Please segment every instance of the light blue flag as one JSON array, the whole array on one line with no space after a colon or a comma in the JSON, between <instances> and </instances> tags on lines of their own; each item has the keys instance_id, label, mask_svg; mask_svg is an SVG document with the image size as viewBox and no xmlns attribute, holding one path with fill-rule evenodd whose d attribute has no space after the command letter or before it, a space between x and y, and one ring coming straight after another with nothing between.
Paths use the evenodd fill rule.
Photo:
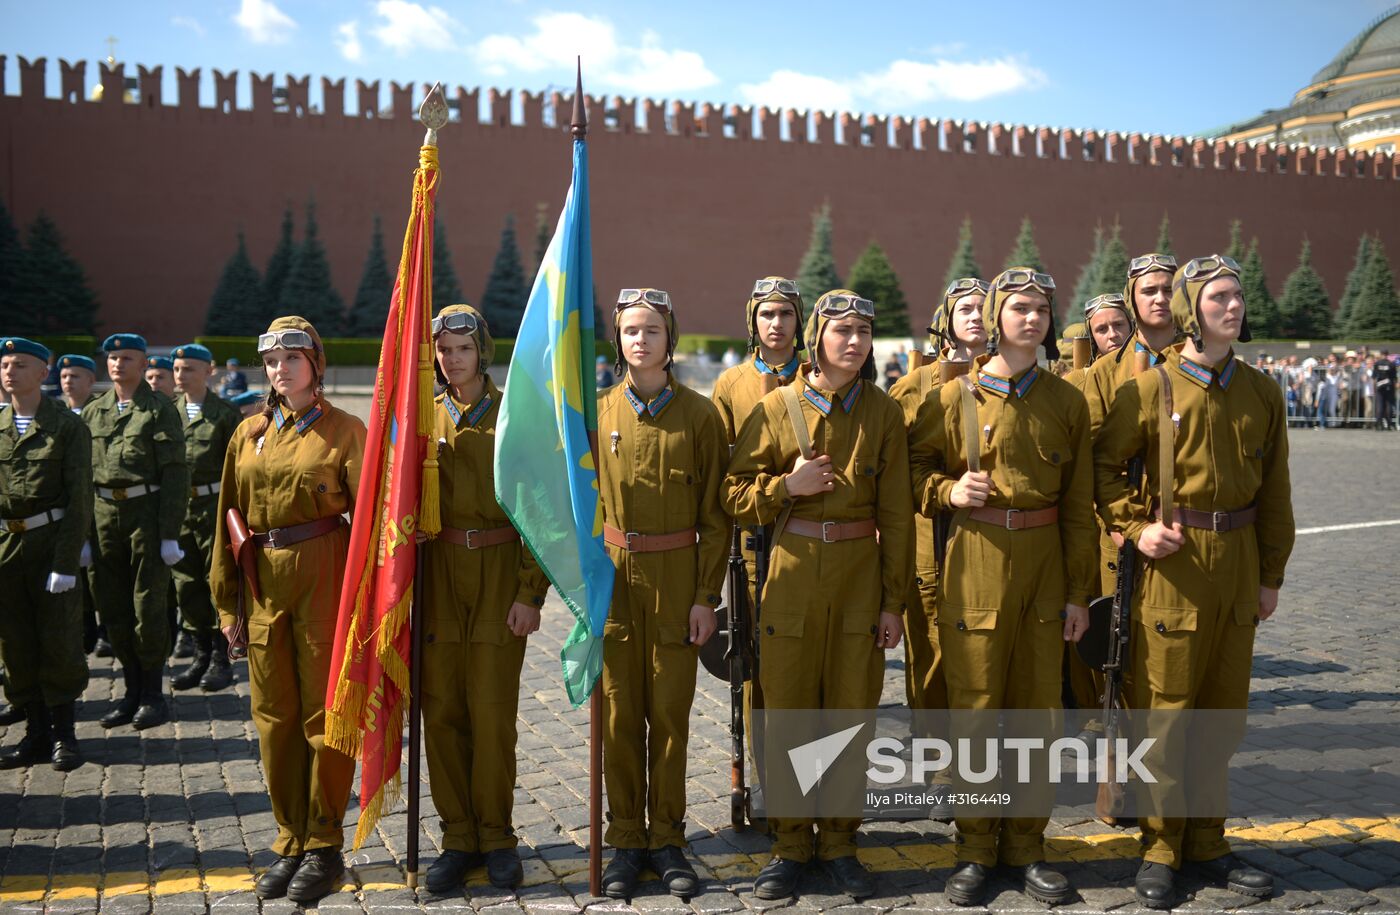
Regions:
<instances>
[{"instance_id":1,"label":"light blue flag","mask_svg":"<svg viewBox=\"0 0 1400 915\"><path fill-rule=\"evenodd\" d=\"M597 472L589 436L596 442L597 420L594 317L586 143L574 140L573 177L561 217L533 285L514 348L498 420L494 465L496 498L577 621L561 652L564 684L575 708L587 701L602 670L602 635L613 588L614 568L605 548Z\"/></svg>"}]
</instances>

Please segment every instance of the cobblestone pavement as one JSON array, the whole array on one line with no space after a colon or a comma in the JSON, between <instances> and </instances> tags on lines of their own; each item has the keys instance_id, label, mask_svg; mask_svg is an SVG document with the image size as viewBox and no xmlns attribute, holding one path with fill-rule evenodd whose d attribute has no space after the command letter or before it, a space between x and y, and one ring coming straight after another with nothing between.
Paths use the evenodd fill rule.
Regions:
<instances>
[{"instance_id":1,"label":"cobblestone pavement","mask_svg":"<svg viewBox=\"0 0 1400 915\"><path fill-rule=\"evenodd\" d=\"M0 909L11 911L196 912L252 913L260 908L252 892L253 875L274 860L267 847L275 832L248 712L247 684L241 668L237 689L212 696L178 693L173 723L138 734L128 727L105 733L97 723L119 681L109 661L96 661L80 716L79 735L90 763L65 777L46 766L0 773ZM621 911L718 913L761 908L751 893L753 876L767 857L767 840L728 828L728 687L702 674L691 723L688 835L704 879L704 891L687 903L666 896L652 880L628 906L587 896L586 712L568 710L558 673L557 652L568 622L566 610L552 600L541 632L532 639L521 684L519 770L515 817L525 863L526 882L517 894L492 889L478 869L462 892L444 898L407 890L402 869L407 827L402 805L383 820L373 841L351 857L350 881L319 905L322 912L456 911L511 912ZM1301 535L1277 616L1259 629L1252 705L1258 707L1352 708L1393 715L1400 707L1400 608L1396 526ZM1400 817L1388 817L1228 822L1237 850L1276 876L1278 890L1270 900L1255 901L1184 878L1184 912L1250 908L1258 912L1400 912ZM1400 518L1400 435L1296 430L1291 437L1298 528ZM925 822L869 824L861 835L861 858L879 874L880 895L858 906L815 874L804 879L794 910L952 910L943 890L954 856L949 826ZM1052 820L1050 849L1080 892L1067 912L1134 911L1135 833L1111 830L1083 817ZM1005 876L998 876L986 903L990 911L1042 910ZM435 857L440 837L424 767L423 866ZM885 703L903 701L901 653L893 652L887 667ZM295 906L283 901L261 905L263 913L290 912ZM5 746L19 740L19 726L0 733Z\"/></svg>"}]
</instances>

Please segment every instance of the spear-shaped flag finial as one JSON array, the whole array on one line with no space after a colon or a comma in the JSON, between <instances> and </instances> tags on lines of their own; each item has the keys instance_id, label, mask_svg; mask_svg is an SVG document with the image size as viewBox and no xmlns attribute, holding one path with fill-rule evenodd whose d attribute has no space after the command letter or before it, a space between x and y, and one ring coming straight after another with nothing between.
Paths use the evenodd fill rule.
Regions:
<instances>
[{"instance_id":1,"label":"spear-shaped flag finial","mask_svg":"<svg viewBox=\"0 0 1400 915\"><path fill-rule=\"evenodd\" d=\"M588 126L581 77L581 58L578 57L576 87L573 102L571 125L571 132L574 138L582 140L586 138Z\"/></svg>"},{"instance_id":2,"label":"spear-shaped flag finial","mask_svg":"<svg viewBox=\"0 0 1400 915\"><path fill-rule=\"evenodd\" d=\"M423 145L437 147L437 131L448 123L450 116L450 112L440 82L437 82L425 97L419 109L419 118L427 129Z\"/></svg>"}]
</instances>

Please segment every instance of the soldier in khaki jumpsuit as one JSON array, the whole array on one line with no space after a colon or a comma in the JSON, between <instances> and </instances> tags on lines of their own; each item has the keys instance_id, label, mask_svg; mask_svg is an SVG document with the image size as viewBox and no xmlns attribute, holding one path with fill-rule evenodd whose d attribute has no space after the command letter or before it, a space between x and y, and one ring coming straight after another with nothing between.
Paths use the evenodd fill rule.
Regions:
<instances>
[{"instance_id":1,"label":"soldier in khaki jumpsuit","mask_svg":"<svg viewBox=\"0 0 1400 915\"><path fill-rule=\"evenodd\" d=\"M628 366L624 380L600 396L598 409L599 481L605 540L617 571L609 616L605 626L603 671L605 776L609 825L604 839L617 850L603 877L603 891L612 898L630 897L647 858L673 895L686 897L698 890L698 879L683 853L689 716L694 694L699 646L713 634L730 526L717 497L726 462L724 428L717 409L708 399L679 383L669 372L677 334L669 295L657 289L622 289L614 315L618 358Z\"/></svg>"},{"instance_id":2,"label":"soldier in khaki jumpsuit","mask_svg":"<svg viewBox=\"0 0 1400 915\"><path fill-rule=\"evenodd\" d=\"M261 599L244 591L252 717L257 728L264 773L278 832L271 849L281 857L256 882L259 899L287 896L297 903L308 903L335 889L345 869L339 853L343 842L342 822L354 772L354 760L324 744L325 699L349 537L342 515L352 514L367 433L361 420L327 403L320 388L327 364L319 335L307 320L294 316L275 319L257 343L272 390L264 412L240 424L224 460L210 579L211 591L226 638L234 638L240 585L225 521L229 509L239 510L253 535Z\"/></svg>"},{"instance_id":3,"label":"soldier in khaki jumpsuit","mask_svg":"<svg viewBox=\"0 0 1400 915\"><path fill-rule=\"evenodd\" d=\"M1285 406L1278 385L1234 355L1233 342L1250 340L1236 263L1217 255L1188 262L1175 274L1170 305L1187 342L1167 352L1163 370L1144 373L1120 387L1095 443L1096 490L1100 516L1109 529L1135 541L1145 560L1131 648L1130 706L1135 710L1240 709L1247 707L1255 627L1274 613L1294 539ZM1250 896L1268 896L1273 879L1234 856L1224 836L1227 763L1240 734L1213 733L1207 738L1221 757L1219 767L1186 788L1219 803L1221 815L1208 817L1141 816L1145 859L1135 882L1139 902L1153 908L1170 908L1175 901L1174 872L1185 861L1194 862L1207 878ZM1160 420L1164 382L1170 386L1173 427L1171 495L1175 506L1171 528L1161 521ZM1166 786L1188 752L1200 752L1201 742L1186 744L1187 721L1160 722L1153 716L1153 734L1169 766L1158 779ZM1143 456L1146 473L1142 492L1129 488L1122 468L1135 455Z\"/></svg>"},{"instance_id":4,"label":"soldier in khaki jumpsuit","mask_svg":"<svg viewBox=\"0 0 1400 915\"><path fill-rule=\"evenodd\" d=\"M1088 625L1087 605L1096 584L1090 436L1083 397L1071 384L1036 366L1037 349L1043 344L1051 361L1057 358L1053 328L1053 279L1028 268L1011 268L993 279L984 310L991 355L977 358L969 377L946 385L921 408L909 438L915 494L921 512L955 511L938 594L938 626L951 709L1060 709L1064 642L1077 641ZM1026 892L1049 905L1066 901L1073 891L1064 876L1045 864L1043 833L1049 816L999 818L957 816L959 868L947 882L947 894L956 904L973 905L981 900L991 867L1000 863L1022 870ZM965 433L964 392L972 391L980 471L972 471Z\"/></svg>"},{"instance_id":5,"label":"soldier in khaki jumpsuit","mask_svg":"<svg viewBox=\"0 0 1400 915\"><path fill-rule=\"evenodd\" d=\"M898 646L912 569L911 502L906 431L900 407L869 380L874 304L847 290L834 290L819 298L807 327L807 349L814 361L787 390L800 391L799 405L814 450L811 460L803 459L782 390L767 394L741 428L724 486L724 506L742 524L771 524L788 515L773 547L764 600L760 675L766 709L868 709L879 701L885 649ZM815 854L841 890L860 899L874 893L874 881L856 858L854 840L860 818L772 818L774 857L755 880L755 895L768 900L792 896L799 876Z\"/></svg>"},{"instance_id":6,"label":"soldier in khaki jumpsuit","mask_svg":"<svg viewBox=\"0 0 1400 915\"><path fill-rule=\"evenodd\" d=\"M90 525L92 502L90 437L84 424L60 403L41 394L49 353L41 344L20 338L0 339L0 382L12 403L0 413L0 653L6 670L5 691L12 706L23 710L27 721L26 737L0 757L0 769L21 768L48 759L58 771L69 771L83 764L74 732L74 705L89 681L82 645L81 600L77 585L80 551Z\"/></svg>"},{"instance_id":7,"label":"soldier in khaki jumpsuit","mask_svg":"<svg viewBox=\"0 0 1400 915\"><path fill-rule=\"evenodd\" d=\"M947 709L947 687L943 676L936 623L937 565L935 543L937 519L914 518L915 542L914 584L905 606L906 693L909 709ZM985 350L987 337L981 314L987 288L986 283L972 276L951 282L928 330L937 359L909 372L891 387L889 394L903 409L906 427L912 427L921 405L941 387L940 361L968 362Z\"/></svg>"},{"instance_id":8,"label":"soldier in khaki jumpsuit","mask_svg":"<svg viewBox=\"0 0 1400 915\"><path fill-rule=\"evenodd\" d=\"M171 680L174 689L188 689L198 685L203 691L216 691L230 685L232 672L227 655L227 643L220 629L209 591L209 574L224 460L241 417L237 410L208 389L214 358L208 349L198 344L187 344L172 351L178 393L174 404L185 425L186 460L191 474L191 500L181 531L180 541L184 556L172 569L182 617L195 642L195 654L189 667Z\"/></svg>"},{"instance_id":9,"label":"soldier in khaki jumpsuit","mask_svg":"<svg viewBox=\"0 0 1400 915\"><path fill-rule=\"evenodd\" d=\"M484 318L469 305L459 304L445 307L432 322L438 378L447 388L437 398L433 434L441 480L442 531L426 548L424 656L422 662L424 733L433 802L442 821L443 853L427 871L427 890L441 894L461 888L468 869L484 861L492 884L506 889L518 885L523 875L511 822L516 769L516 716L520 676L528 634L537 630L548 581L495 499L493 466L495 431L501 394L486 372L494 347Z\"/></svg>"},{"instance_id":10,"label":"soldier in khaki jumpsuit","mask_svg":"<svg viewBox=\"0 0 1400 915\"><path fill-rule=\"evenodd\" d=\"M82 416L92 435L96 538L92 582L94 598L125 680L125 697L100 721L107 729L132 722L140 730L168 721L169 711L162 693L162 673L172 643L167 610L171 579L170 568L183 556L177 541L190 497L189 473L185 460L183 422L169 399L153 391L142 379L146 346L144 339L134 334L115 334L102 343L113 387L83 409Z\"/></svg>"}]
</instances>

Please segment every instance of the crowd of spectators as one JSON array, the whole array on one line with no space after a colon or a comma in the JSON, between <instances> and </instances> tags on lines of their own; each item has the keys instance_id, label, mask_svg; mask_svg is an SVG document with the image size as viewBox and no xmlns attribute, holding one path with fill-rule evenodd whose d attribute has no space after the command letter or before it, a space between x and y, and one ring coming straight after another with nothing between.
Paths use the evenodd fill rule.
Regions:
<instances>
[{"instance_id":1,"label":"crowd of spectators","mask_svg":"<svg viewBox=\"0 0 1400 915\"><path fill-rule=\"evenodd\" d=\"M1283 390L1290 424L1320 429L1353 428L1396 429L1397 358L1387 350L1372 352L1364 346L1343 354L1333 353L1323 358L1290 356L1277 359L1263 352L1256 357L1255 367L1274 379Z\"/></svg>"}]
</instances>

